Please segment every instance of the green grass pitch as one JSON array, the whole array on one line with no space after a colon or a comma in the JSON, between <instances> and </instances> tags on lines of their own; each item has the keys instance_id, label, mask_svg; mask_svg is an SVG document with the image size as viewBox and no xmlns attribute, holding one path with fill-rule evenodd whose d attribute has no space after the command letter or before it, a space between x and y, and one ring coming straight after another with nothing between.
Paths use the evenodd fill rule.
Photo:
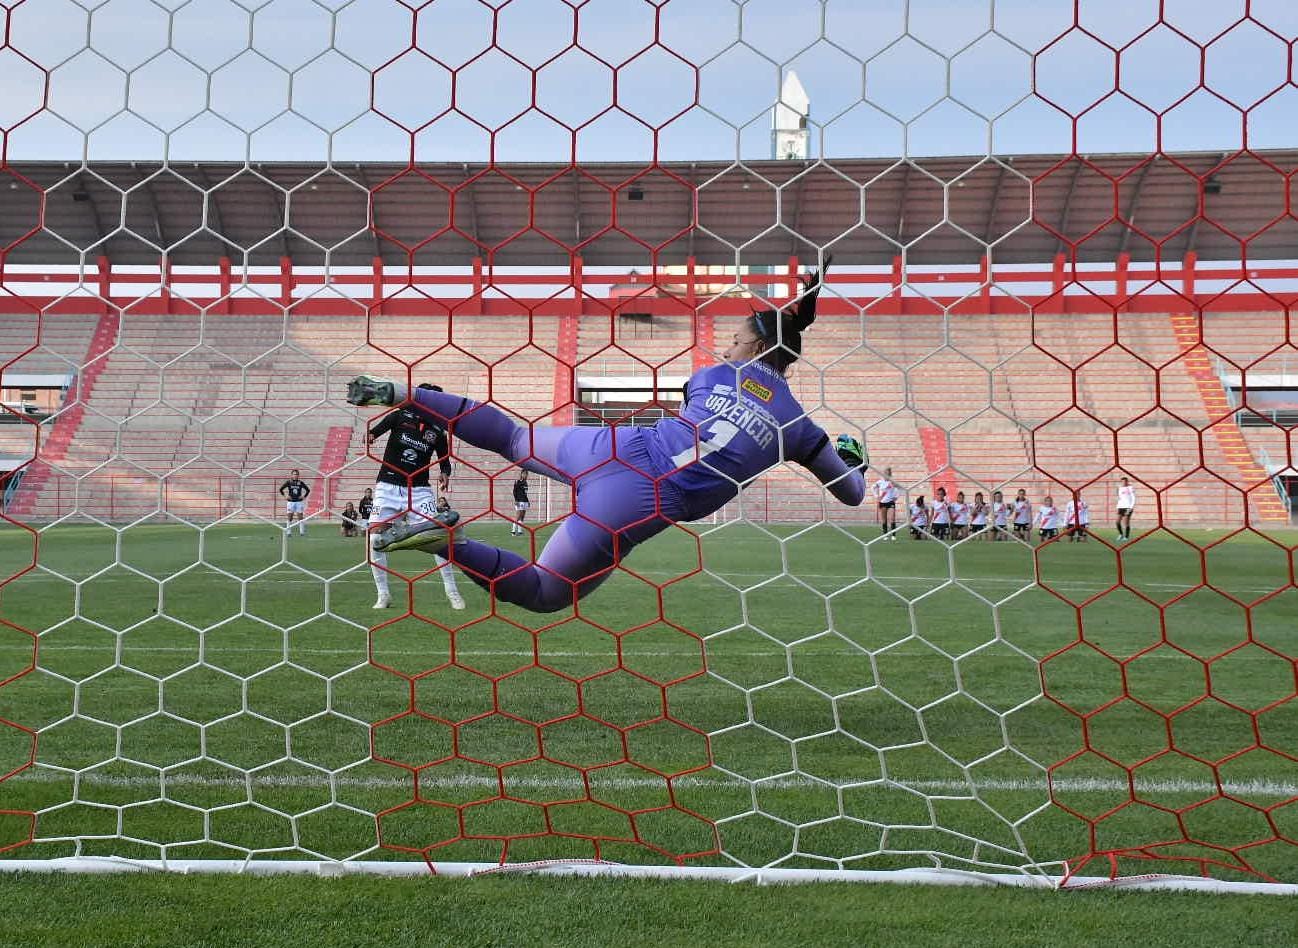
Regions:
<instances>
[{"instance_id":1,"label":"green grass pitch","mask_svg":"<svg viewBox=\"0 0 1298 948\"><path fill-rule=\"evenodd\" d=\"M55 524L40 537L39 566L0 588L0 717L40 732L36 763L0 783L0 809L39 812L34 843L7 853L25 859L80 853L149 858L342 858L494 861L582 857L657 864L682 853L698 864L881 869L942 863L957 868L1048 866L1095 851L1152 847L1162 855L1233 861L1286 882L1298 879L1298 804L1269 810L1298 794L1298 704L1294 697L1298 610L1289 535L1236 537L1205 552L1161 531L1113 553L1100 543L1056 544L1037 553L1017 543L878 543L876 530L734 524L673 531L636 550L621 573L581 604L581 616L534 616L506 606L492 617L485 594L462 578L469 609L450 612L435 575L413 583L414 616L378 614L361 544L320 523L289 539L269 523L210 526ZM0 531L0 578L32 562L31 538L10 526ZM0 732L0 770L18 770L30 754L30 737L9 727ZM393 556L392 567L414 578L433 560L411 552ZM1084 733L1092 749L1056 772L1052 806L1042 768L1083 750ZM522 549L500 523L471 527L478 537ZM26 838L27 819L0 817L5 844ZM1130 862L1124 871L1188 871L1195 864ZM14 679L32 660L32 640L20 628L40 633L37 669ZM375 848L375 814L381 812L385 848ZM1221 535L1182 534L1201 547ZM407 602L405 584L394 576L394 599Z\"/></svg>"},{"instance_id":2,"label":"green grass pitch","mask_svg":"<svg viewBox=\"0 0 1298 948\"><path fill-rule=\"evenodd\" d=\"M1086 948L1138 943L1149 948L1238 945L1290 948L1297 944L1291 900L1284 897L1107 891L1082 893L876 885L737 886L678 881L535 878L437 879L333 879L156 875L111 876L29 874L4 880L7 911L5 944L18 948L63 948L68 945L221 948L282 948L306 944L323 948L398 948L433 945L480 946L689 946L720 944L780 948L792 945L849 946L902 944L921 947L958 945L970 948L1038 948L1044 944Z\"/></svg>"}]
</instances>

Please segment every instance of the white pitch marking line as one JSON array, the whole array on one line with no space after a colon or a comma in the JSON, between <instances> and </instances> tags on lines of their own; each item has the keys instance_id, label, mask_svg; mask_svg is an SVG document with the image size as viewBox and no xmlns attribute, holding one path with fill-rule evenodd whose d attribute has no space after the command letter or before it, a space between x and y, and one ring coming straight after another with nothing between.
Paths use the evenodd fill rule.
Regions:
<instances>
[{"instance_id":1,"label":"white pitch marking line","mask_svg":"<svg viewBox=\"0 0 1298 948\"><path fill-rule=\"evenodd\" d=\"M933 791L938 796L956 794L967 798L978 792L1047 792L1047 779L1000 778L885 780L877 779L823 781L797 776L750 782L728 777L689 776L678 777L672 783L676 788L771 789L868 789ZM1288 798L1298 796L1298 784L1270 780L1223 781L1220 791L1236 796ZM1210 781L1179 779L1138 779L1135 783L1136 793L1217 795L1218 785ZM1083 778L1056 778L1051 785L1056 793L1127 793L1129 788L1125 779ZM329 787L331 775L250 775L253 787L300 788ZM127 788L159 786L162 777L82 773L81 784ZM421 786L476 788L497 788L496 776L461 774L450 777L422 774ZM217 777L180 773L164 776L167 785L218 788L247 786L245 777ZM332 777L333 785L346 788L381 789L412 786L413 777L353 777L338 775ZM584 784L577 778L505 777L506 788L584 790ZM649 789L666 787L666 778L615 777L602 778L594 771L590 777L593 789ZM73 774L42 768L38 762L37 768L9 778L8 782L61 783L72 779Z\"/></svg>"},{"instance_id":2,"label":"white pitch marking line","mask_svg":"<svg viewBox=\"0 0 1298 948\"><path fill-rule=\"evenodd\" d=\"M714 570L689 577L694 581L706 580L709 576L738 579L775 580L763 587L800 585L788 576L803 580L841 581L846 584L857 582L865 578L864 574L780 573L744 571L734 572ZM1025 588L1040 587L1035 578L976 577L947 574L930 576L898 575L874 573L869 579L880 582L910 582L940 585L957 582L969 585L987 584ZM243 583L261 583L272 582L276 585L303 585L307 586L369 584L369 576L344 576L332 579L322 577L317 580L264 577L256 579L234 577L218 574L218 578ZM1087 590L1109 588L1103 581L1057 580L1046 579L1051 588ZM1200 584L1156 582L1129 580L1127 584L1140 588L1180 591L1199 588ZM106 576L92 581L96 583L145 582L147 577L133 576ZM46 574L29 575L22 580L29 583L62 583L68 580ZM1233 586L1235 592L1264 594L1288 587ZM670 578L682 576L680 572L656 570L639 571L644 576ZM74 583L87 581L71 578Z\"/></svg>"},{"instance_id":3,"label":"white pitch marking line","mask_svg":"<svg viewBox=\"0 0 1298 948\"><path fill-rule=\"evenodd\" d=\"M791 649L794 658L800 661L817 658L920 657L941 656L935 650L892 647L852 649L827 649L804 651L792 644L786 649L774 645L770 651L708 651L710 663L716 668L735 658L772 659L785 660ZM250 646L221 646L208 642L205 647L207 666L219 666L220 654L285 654L282 645ZM337 649L289 646L287 662L299 661L302 655L354 655L361 664L369 664L369 648ZM401 649L377 648L375 658L376 663L385 663L390 656L421 656L436 659L439 664L451 661L448 649ZM460 649L455 650L457 658L482 657L532 658L534 653L529 649ZM676 651L657 650L645 651L624 650L625 659L632 662L641 658L697 658L697 649ZM126 643L123 651L150 653L198 653L198 644L171 646L137 646ZM115 644L108 643L102 646L42 644L40 652L115 652ZM587 658L605 660L598 652L542 650L539 657L542 663L558 658ZM1142 661L1181 661L1185 656L1171 650L1159 650L1141 657ZM1274 655L1249 653L1235 654L1233 661L1274 661ZM0 643L0 651L30 652L30 645ZM1013 660L1020 658L1035 672L1040 661L1018 656L1001 655L997 657ZM105 667L130 667L129 660ZM957 656L975 657L961 651ZM38 662L37 670L47 667ZM701 667L697 663L690 667L697 670Z\"/></svg>"}]
</instances>

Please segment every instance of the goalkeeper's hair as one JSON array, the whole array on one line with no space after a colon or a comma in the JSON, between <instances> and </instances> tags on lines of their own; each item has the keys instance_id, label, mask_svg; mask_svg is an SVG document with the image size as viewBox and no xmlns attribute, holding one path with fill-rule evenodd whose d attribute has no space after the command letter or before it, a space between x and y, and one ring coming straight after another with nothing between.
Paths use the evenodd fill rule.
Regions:
<instances>
[{"instance_id":1,"label":"goalkeeper's hair","mask_svg":"<svg viewBox=\"0 0 1298 948\"><path fill-rule=\"evenodd\" d=\"M760 359L782 375L800 357L802 346L801 334L815 321L818 295L823 284L823 275L833 257L826 257L822 270L808 276L798 299L781 310L770 309L754 312L750 318L753 331L765 344L765 350Z\"/></svg>"}]
</instances>

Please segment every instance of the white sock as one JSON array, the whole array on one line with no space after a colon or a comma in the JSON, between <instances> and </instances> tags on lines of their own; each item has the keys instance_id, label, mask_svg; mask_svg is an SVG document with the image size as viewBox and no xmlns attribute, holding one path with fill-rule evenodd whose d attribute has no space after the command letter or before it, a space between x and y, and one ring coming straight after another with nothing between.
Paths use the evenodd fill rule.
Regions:
<instances>
[{"instance_id":1,"label":"white sock","mask_svg":"<svg viewBox=\"0 0 1298 948\"><path fill-rule=\"evenodd\" d=\"M440 555L435 555L434 559L438 566L443 567L440 571L445 592L449 599L458 598L460 595L458 589L457 580L453 568L448 564L448 560L444 557Z\"/></svg>"},{"instance_id":2,"label":"white sock","mask_svg":"<svg viewBox=\"0 0 1298 948\"><path fill-rule=\"evenodd\" d=\"M371 564L371 570L374 580L378 597L389 597L389 589L388 574L384 569L389 561L386 553L371 550L370 558Z\"/></svg>"}]
</instances>

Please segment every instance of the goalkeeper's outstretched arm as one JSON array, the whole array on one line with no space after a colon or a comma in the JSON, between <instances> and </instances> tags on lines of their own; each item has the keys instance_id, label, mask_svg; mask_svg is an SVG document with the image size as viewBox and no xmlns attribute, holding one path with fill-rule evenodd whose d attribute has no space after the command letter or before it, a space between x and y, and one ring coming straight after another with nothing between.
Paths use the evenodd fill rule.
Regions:
<instances>
[{"instance_id":1,"label":"goalkeeper's outstretched arm","mask_svg":"<svg viewBox=\"0 0 1298 948\"><path fill-rule=\"evenodd\" d=\"M804 464L830 492L837 499L846 505L857 506L863 502L866 492L866 486L860 462L850 465L840 454L827 436L812 455Z\"/></svg>"}]
</instances>

